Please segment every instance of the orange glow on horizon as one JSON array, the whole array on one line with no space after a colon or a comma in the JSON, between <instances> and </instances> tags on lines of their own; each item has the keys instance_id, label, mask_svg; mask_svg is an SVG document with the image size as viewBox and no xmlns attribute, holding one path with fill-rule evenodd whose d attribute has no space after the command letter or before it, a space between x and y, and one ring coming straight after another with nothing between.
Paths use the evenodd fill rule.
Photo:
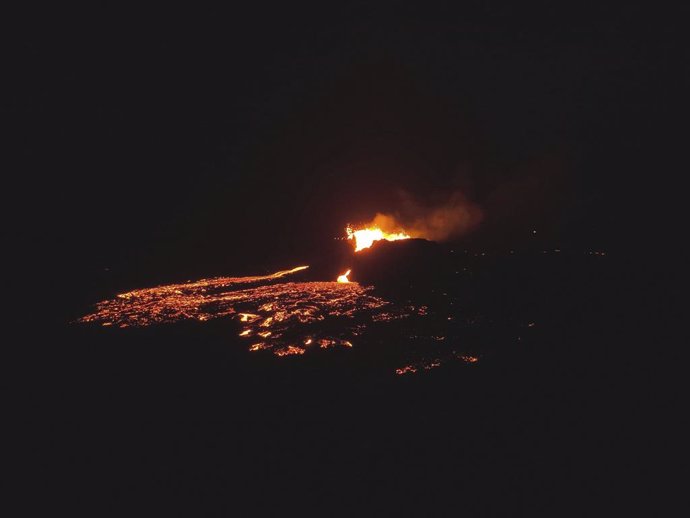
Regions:
<instances>
[{"instance_id":1,"label":"orange glow on horizon","mask_svg":"<svg viewBox=\"0 0 690 518\"><path fill-rule=\"evenodd\" d=\"M350 275L351 271L349 268L345 273L337 277L337 282L340 283L349 283L350 281L349 282L348 276Z\"/></svg>"}]
</instances>

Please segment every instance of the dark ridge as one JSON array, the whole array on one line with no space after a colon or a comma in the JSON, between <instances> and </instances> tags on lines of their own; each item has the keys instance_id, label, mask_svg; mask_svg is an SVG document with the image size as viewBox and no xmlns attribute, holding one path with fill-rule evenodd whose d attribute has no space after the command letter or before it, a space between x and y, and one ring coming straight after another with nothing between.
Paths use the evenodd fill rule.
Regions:
<instances>
[{"instance_id":1,"label":"dark ridge","mask_svg":"<svg viewBox=\"0 0 690 518\"><path fill-rule=\"evenodd\" d=\"M437 283L444 277L443 273L449 271L450 267L448 255L444 247L434 242L421 239L410 239L390 242L386 241L378 241L368 249L363 250L355 254L352 269L351 280L366 284L373 284L382 289L394 288L401 289L411 289L423 286L428 287Z\"/></svg>"}]
</instances>

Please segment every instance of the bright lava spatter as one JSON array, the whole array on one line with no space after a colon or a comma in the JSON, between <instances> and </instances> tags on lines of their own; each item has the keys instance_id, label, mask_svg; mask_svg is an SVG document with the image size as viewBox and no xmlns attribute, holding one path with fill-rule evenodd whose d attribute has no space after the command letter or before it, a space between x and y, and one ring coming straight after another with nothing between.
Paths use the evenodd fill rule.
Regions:
<instances>
[{"instance_id":1,"label":"bright lava spatter","mask_svg":"<svg viewBox=\"0 0 690 518\"><path fill-rule=\"evenodd\" d=\"M337 281L335 282L342 283L348 283L350 282L348 278L351 272L351 269L348 269L346 272L341 275L337 277Z\"/></svg>"}]
</instances>

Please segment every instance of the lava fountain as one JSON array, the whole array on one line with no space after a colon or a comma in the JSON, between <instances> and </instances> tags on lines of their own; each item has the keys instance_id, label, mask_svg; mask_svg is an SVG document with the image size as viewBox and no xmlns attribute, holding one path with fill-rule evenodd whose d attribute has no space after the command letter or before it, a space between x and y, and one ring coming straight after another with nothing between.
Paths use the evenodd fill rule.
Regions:
<instances>
[{"instance_id":1,"label":"lava fountain","mask_svg":"<svg viewBox=\"0 0 690 518\"><path fill-rule=\"evenodd\" d=\"M355 252L371 247L374 242L381 240L394 241L406 239L411 239L410 235L403 231L395 232L391 233L383 231L381 228L375 226L362 228L356 230L349 226L346 229L347 237L349 240L353 240L355 245Z\"/></svg>"}]
</instances>

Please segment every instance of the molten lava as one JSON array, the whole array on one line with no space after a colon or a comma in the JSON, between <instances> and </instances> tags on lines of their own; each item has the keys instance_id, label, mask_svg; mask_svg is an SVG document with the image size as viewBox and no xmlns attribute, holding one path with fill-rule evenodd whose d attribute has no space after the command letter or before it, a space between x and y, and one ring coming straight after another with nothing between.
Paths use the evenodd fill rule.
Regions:
<instances>
[{"instance_id":1,"label":"molten lava","mask_svg":"<svg viewBox=\"0 0 690 518\"><path fill-rule=\"evenodd\" d=\"M352 339L360 334L367 323L386 321L391 313L408 316L410 312L407 308L393 309L391 303L371 294L374 288L347 281L348 270L342 277L346 282L281 282L283 277L302 271L304 266L263 276L235 277L222 277L129 291L97 304L94 312L79 319L81 323L92 323L123 328L172 323L188 319L204 322L215 318L234 317L242 327L238 334L240 338L251 340L249 351L269 351L278 356L301 355L309 349L338 347L353 348Z\"/></svg>"},{"instance_id":2,"label":"molten lava","mask_svg":"<svg viewBox=\"0 0 690 518\"><path fill-rule=\"evenodd\" d=\"M426 306L385 300L377 295L375 286L364 286L349 280L350 270L337 277L337 282L299 281L288 278L309 267L301 266L267 275L239 277L219 277L128 291L97 303L93 311L76 321L114 328L128 328L167 324L188 320L204 322L225 317L235 320L237 328L231 329L252 353L296 358L326 349L357 349L360 344L397 344L401 341L411 344L403 351L405 365L394 370L399 375L426 372L450 361L475 364L480 358L469 348L455 349L466 340L467 328L477 326L476 317L472 315L457 321L446 309L436 310ZM405 233L387 234L376 227L355 231L349 228L348 232L360 251L380 239L396 240L409 238ZM358 236L369 236L365 242L358 241Z\"/></svg>"},{"instance_id":3,"label":"molten lava","mask_svg":"<svg viewBox=\"0 0 690 518\"><path fill-rule=\"evenodd\" d=\"M370 247L375 241L384 240L393 241L412 238L406 232L402 231L392 233L386 232L377 227L368 227L356 230L349 226L345 229L349 240L354 240L355 246L355 253Z\"/></svg>"},{"instance_id":4,"label":"molten lava","mask_svg":"<svg viewBox=\"0 0 690 518\"><path fill-rule=\"evenodd\" d=\"M351 272L351 271L349 268L345 273L337 277L337 282L340 283L348 283L350 282L348 278L348 277Z\"/></svg>"}]
</instances>

